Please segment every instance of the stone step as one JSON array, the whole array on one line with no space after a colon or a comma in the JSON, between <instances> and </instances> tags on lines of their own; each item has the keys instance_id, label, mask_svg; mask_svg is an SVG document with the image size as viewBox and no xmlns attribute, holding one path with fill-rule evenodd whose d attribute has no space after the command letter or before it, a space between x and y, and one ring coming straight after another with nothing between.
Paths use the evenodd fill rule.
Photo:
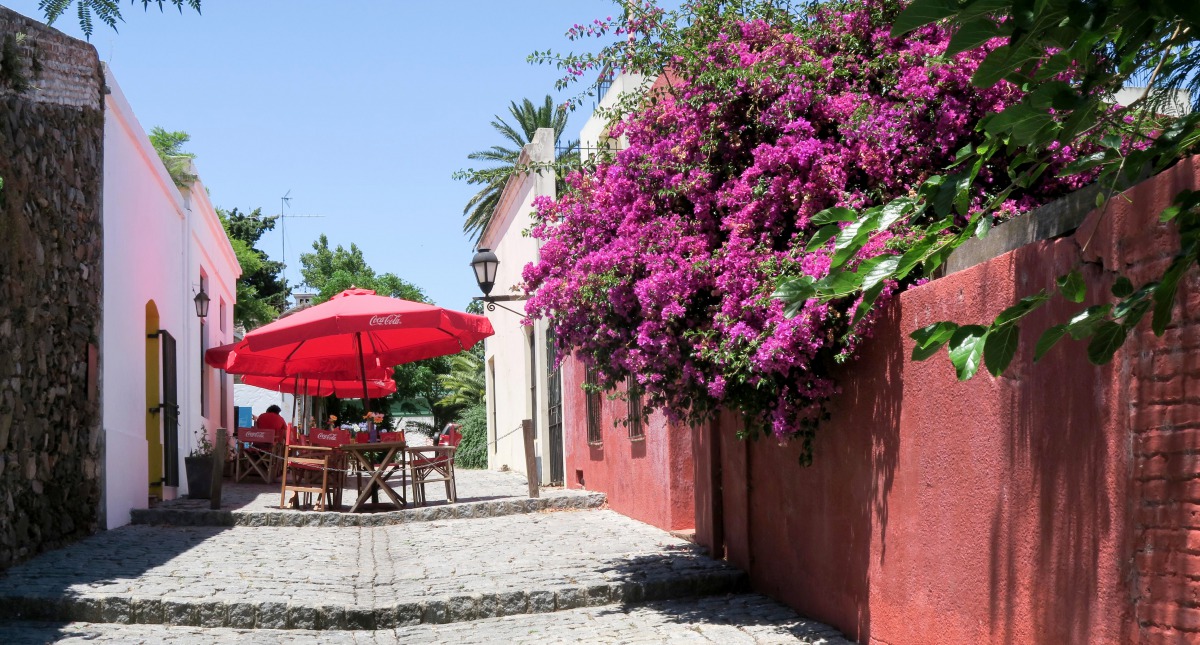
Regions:
<instances>
[{"instance_id":1,"label":"stone step","mask_svg":"<svg viewBox=\"0 0 1200 645\"><path fill-rule=\"evenodd\" d=\"M406 625L373 630L334 630L314 631L220 628L163 625L129 625L106 623L43 623L21 622L0 623L0 631L8 645L29 645L56 641L62 643L113 643L146 642L172 644L183 643L290 643L299 641L319 644L366 643L489 643L556 642L583 643L643 641L650 642L792 643L800 645L851 645L833 627L801 618L788 608L755 593L571 609L551 613L488 618L447 624Z\"/></svg>"},{"instance_id":2,"label":"stone step","mask_svg":"<svg viewBox=\"0 0 1200 645\"><path fill-rule=\"evenodd\" d=\"M556 612L580 608L741 592L747 589L747 578L742 571L727 569L689 574L656 576L645 580L584 585L562 585L544 589L447 595L416 602L379 603L374 607L288 603L265 600L223 601L218 599L133 597L118 596L102 597L7 596L0 605L0 620L66 621L92 623L167 625L246 629L353 630L389 629L405 625L454 623L495 617Z\"/></svg>"},{"instance_id":3,"label":"stone step","mask_svg":"<svg viewBox=\"0 0 1200 645\"><path fill-rule=\"evenodd\" d=\"M208 527L130 526L100 534L11 568L0 580L0 619L191 625L205 627L284 629L378 629L413 623L450 623L503 615L547 613L585 607L727 593L746 589L746 574L726 563L708 558L701 549L657 529L610 511L582 510L410 523L377 527Z\"/></svg>"},{"instance_id":4,"label":"stone step","mask_svg":"<svg viewBox=\"0 0 1200 645\"><path fill-rule=\"evenodd\" d=\"M375 513L322 512L256 508L211 510L200 508L177 508L167 506L149 509L134 509L131 513L131 523L138 525L201 526L225 527L238 526L327 527L376 527L415 522L492 517L552 510L600 509L607 503L604 493L587 493L536 498L511 498L438 505Z\"/></svg>"}]
</instances>

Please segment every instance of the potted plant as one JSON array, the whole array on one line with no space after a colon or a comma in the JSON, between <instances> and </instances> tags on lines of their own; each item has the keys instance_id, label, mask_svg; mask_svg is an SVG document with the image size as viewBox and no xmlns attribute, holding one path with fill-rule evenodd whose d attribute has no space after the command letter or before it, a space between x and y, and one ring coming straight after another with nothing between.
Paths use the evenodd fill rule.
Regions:
<instances>
[{"instance_id":1,"label":"potted plant","mask_svg":"<svg viewBox=\"0 0 1200 645\"><path fill-rule=\"evenodd\" d=\"M197 443L185 460L185 466L188 485L188 497L195 499L209 499L211 494L214 446L207 437L206 426L202 425L197 433Z\"/></svg>"}]
</instances>

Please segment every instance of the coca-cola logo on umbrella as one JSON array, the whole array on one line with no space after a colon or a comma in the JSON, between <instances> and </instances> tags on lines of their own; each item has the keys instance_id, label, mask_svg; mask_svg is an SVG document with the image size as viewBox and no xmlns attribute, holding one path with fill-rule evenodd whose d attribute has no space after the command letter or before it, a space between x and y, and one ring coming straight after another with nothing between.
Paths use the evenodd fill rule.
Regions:
<instances>
[{"instance_id":1,"label":"coca-cola logo on umbrella","mask_svg":"<svg viewBox=\"0 0 1200 645\"><path fill-rule=\"evenodd\" d=\"M401 316L398 314L385 315L387 316L380 315L372 316L369 320L369 326L396 326L401 324Z\"/></svg>"}]
</instances>

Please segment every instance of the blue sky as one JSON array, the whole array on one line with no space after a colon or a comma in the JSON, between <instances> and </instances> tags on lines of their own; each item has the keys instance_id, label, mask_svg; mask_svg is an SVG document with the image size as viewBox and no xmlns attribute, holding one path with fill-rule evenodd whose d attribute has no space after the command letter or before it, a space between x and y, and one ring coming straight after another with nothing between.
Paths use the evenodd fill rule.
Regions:
<instances>
[{"instance_id":1,"label":"blue sky","mask_svg":"<svg viewBox=\"0 0 1200 645\"><path fill-rule=\"evenodd\" d=\"M467 154L500 142L488 123L514 99L568 96L553 91L557 69L527 64L526 57L533 49L579 50L562 35L575 22L584 23L618 11L611 0L530 1L526 0L303 2L277 0L203 0L203 14L147 11L123 1L124 22L117 33L98 23L91 40L110 67L146 131L157 125L190 133L200 174L218 207L279 213L281 196L291 190L290 214L324 217L288 219L286 224L287 274L293 284L299 281L298 256L324 231L333 245L357 243L376 272L393 272L424 289L438 304L461 310L478 291L467 265L474 249L461 230L463 204L476 191L450 174L468 165ZM0 0L5 6L41 20L36 0ZM81 38L73 7L53 26ZM276 260L282 252L278 228L259 244ZM574 113L568 132L575 139L591 102Z\"/></svg>"}]
</instances>

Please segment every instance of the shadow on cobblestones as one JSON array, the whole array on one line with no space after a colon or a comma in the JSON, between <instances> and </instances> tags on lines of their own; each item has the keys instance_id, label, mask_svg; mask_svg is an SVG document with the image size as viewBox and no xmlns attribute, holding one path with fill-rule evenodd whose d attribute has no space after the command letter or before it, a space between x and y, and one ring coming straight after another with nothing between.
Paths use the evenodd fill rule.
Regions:
<instances>
[{"instance_id":1,"label":"shadow on cobblestones","mask_svg":"<svg viewBox=\"0 0 1200 645\"><path fill-rule=\"evenodd\" d=\"M66 548L42 554L35 560L0 573L0 592L4 597L0 607L0 620L7 619L86 622L91 623L169 623L173 603L165 603L154 589L140 583L139 579L152 570L170 569L174 561L204 542L229 529L217 527L194 527L176 531L155 533L153 540L107 542L102 539L113 534L104 533ZM44 639L37 642L48 642L55 639ZM131 591L139 595L130 598ZM62 632L61 637L72 635Z\"/></svg>"}]
</instances>

